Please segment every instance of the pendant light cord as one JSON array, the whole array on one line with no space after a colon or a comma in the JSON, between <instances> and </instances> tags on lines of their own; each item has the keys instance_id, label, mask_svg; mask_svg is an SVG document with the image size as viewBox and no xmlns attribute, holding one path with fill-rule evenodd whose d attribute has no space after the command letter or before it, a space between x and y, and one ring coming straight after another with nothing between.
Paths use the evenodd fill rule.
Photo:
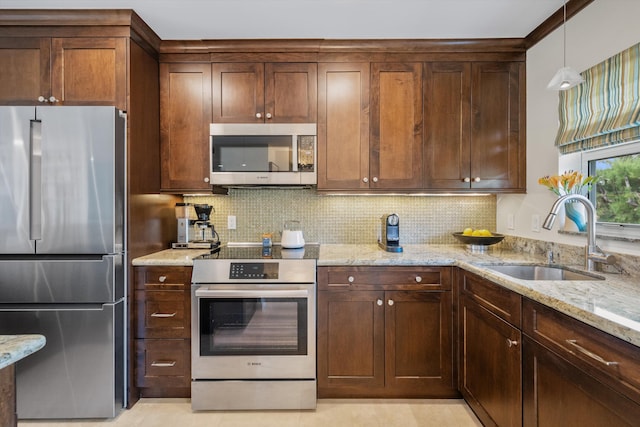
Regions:
<instances>
[{"instance_id":1,"label":"pendant light cord","mask_svg":"<svg viewBox=\"0 0 640 427\"><path fill-rule=\"evenodd\" d=\"M563 67L566 67L566 0L564 0L563 7Z\"/></svg>"}]
</instances>

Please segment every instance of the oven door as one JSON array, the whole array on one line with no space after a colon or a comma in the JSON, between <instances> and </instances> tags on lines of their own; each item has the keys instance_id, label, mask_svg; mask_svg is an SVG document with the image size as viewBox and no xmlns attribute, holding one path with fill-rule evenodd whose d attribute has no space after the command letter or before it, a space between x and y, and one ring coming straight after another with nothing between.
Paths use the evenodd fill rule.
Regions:
<instances>
[{"instance_id":1,"label":"oven door","mask_svg":"<svg viewBox=\"0 0 640 427\"><path fill-rule=\"evenodd\" d=\"M192 290L192 379L314 379L316 375L315 284L263 285L194 285Z\"/></svg>"}]
</instances>

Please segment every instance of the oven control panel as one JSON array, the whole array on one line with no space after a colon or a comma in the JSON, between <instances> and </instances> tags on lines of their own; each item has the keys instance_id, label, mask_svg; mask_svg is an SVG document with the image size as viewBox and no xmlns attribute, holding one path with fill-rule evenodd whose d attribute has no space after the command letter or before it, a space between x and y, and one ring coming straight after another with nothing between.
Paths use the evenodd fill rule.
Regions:
<instances>
[{"instance_id":1,"label":"oven control panel","mask_svg":"<svg viewBox=\"0 0 640 427\"><path fill-rule=\"evenodd\" d=\"M278 279L279 265L278 263L248 262L239 262L241 263L230 262L230 268L229 279L245 279L249 280L256 279Z\"/></svg>"}]
</instances>

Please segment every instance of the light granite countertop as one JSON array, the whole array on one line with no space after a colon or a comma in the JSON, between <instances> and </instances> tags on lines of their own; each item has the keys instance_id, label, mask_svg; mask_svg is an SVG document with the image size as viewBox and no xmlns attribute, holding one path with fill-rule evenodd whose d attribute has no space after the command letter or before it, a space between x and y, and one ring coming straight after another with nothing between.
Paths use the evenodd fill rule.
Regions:
<instances>
[{"instance_id":1,"label":"light granite countertop","mask_svg":"<svg viewBox=\"0 0 640 427\"><path fill-rule=\"evenodd\" d=\"M27 335L0 335L0 369L1 369L14 363L41 349L47 341L43 335L35 334L29 334Z\"/></svg>"},{"instance_id":2,"label":"light granite countertop","mask_svg":"<svg viewBox=\"0 0 640 427\"><path fill-rule=\"evenodd\" d=\"M543 257L492 246L485 252L470 251L465 245L403 245L403 253L394 253L383 251L375 244L321 244L317 266L400 266L404 265L439 266L457 266L499 284L524 296L541 303L640 347L640 284L637 278L624 275L599 273L606 280L580 281L557 281L521 280L488 269L483 266L515 263L546 264L547 260ZM193 258L208 252L207 250L169 249L132 260L134 266L148 265L191 266ZM566 265L579 270L584 270L583 265Z\"/></svg>"},{"instance_id":3,"label":"light granite countertop","mask_svg":"<svg viewBox=\"0 0 640 427\"><path fill-rule=\"evenodd\" d=\"M136 258L132 260L132 266L193 266L193 258L209 253L210 249L167 249L162 251L157 252L144 256Z\"/></svg>"}]
</instances>

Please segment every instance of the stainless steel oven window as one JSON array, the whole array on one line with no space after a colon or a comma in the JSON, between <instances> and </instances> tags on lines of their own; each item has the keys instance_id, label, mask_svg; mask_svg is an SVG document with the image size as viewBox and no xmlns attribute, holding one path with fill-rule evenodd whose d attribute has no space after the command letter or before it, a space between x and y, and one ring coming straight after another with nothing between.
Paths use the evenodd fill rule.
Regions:
<instances>
[{"instance_id":1,"label":"stainless steel oven window","mask_svg":"<svg viewBox=\"0 0 640 427\"><path fill-rule=\"evenodd\" d=\"M261 298L199 298L200 328L199 332L200 346L200 356L276 355L308 355L308 298L277 298L263 297Z\"/></svg>"}]
</instances>

